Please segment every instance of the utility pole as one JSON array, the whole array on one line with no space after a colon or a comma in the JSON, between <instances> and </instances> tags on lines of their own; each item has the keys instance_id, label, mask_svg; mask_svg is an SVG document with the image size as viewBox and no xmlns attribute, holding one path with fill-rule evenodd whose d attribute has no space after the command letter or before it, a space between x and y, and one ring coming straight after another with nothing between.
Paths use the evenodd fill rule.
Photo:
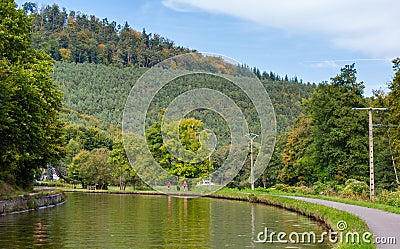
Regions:
<instances>
[{"instance_id":1,"label":"utility pole","mask_svg":"<svg viewBox=\"0 0 400 249\"><path fill-rule=\"evenodd\" d=\"M246 135L247 139L248 137L250 141L250 160L251 158L250 164L251 162L250 169L250 177L251 189L254 190L254 177L253 160L253 140L259 135L252 133L250 133Z\"/></svg>"},{"instance_id":2,"label":"utility pole","mask_svg":"<svg viewBox=\"0 0 400 249\"><path fill-rule=\"evenodd\" d=\"M352 110L368 110L369 116L369 158L370 178L370 197L371 201L373 199L375 195L374 178L374 171L373 152L373 131L372 112L373 110L377 110L384 111L388 110L388 108L374 108L371 107L367 108L352 108Z\"/></svg>"}]
</instances>

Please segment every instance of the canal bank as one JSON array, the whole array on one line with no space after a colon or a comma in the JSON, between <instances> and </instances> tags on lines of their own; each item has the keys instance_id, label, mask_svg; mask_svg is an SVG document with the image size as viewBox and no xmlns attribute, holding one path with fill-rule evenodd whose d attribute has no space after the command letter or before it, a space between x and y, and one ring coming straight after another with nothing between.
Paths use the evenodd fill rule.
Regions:
<instances>
[{"instance_id":1,"label":"canal bank","mask_svg":"<svg viewBox=\"0 0 400 249\"><path fill-rule=\"evenodd\" d=\"M0 215L4 215L9 214L29 211L42 208L56 206L54 205L62 204L65 200L65 195L62 193L31 193L28 194L16 196L11 199L0 201Z\"/></svg>"}]
</instances>

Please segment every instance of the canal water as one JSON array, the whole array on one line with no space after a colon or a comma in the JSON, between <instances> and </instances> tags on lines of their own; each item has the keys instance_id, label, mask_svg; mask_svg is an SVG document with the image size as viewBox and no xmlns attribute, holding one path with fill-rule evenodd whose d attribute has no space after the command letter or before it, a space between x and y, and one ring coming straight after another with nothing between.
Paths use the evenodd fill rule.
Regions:
<instances>
[{"instance_id":1,"label":"canal water","mask_svg":"<svg viewBox=\"0 0 400 249\"><path fill-rule=\"evenodd\" d=\"M295 213L273 207L245 202L205 198L179 198L164 196L101 194L73 193L67 193L67 200L64 204L51 208L11 215L0 216L0 248L150 248L322 248L330 248L332 244L322 243L285 243L268 241L264 243L266 231L277 233L281 232L290 233L314 232L317 236L323 233L324 229L313 221ZM276 236L271 237L277 241Z\"/></svg>"}]
</instances>

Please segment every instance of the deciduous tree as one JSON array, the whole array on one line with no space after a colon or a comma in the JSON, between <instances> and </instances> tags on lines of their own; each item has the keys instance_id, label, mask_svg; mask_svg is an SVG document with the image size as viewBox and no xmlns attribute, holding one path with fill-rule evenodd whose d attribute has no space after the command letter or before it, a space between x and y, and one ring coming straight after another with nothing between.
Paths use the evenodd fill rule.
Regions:
<instances>
[{"instance_id":1,"label":"deciduous tree","mask_svg":"<svg viewBox=\"0 0 400 249\"><path fill-rule=\"evenodd\" d=\"M0 4L0 123L0 164L1 168L0 179L24 188L31 188L33 181L34 173L37 168L45 166L49 163L57 163L62 156L63 144L62 123L59 119L59 112L61 107L62 93L52 81L51 76L53 68L53 61L47 54L34 50L31 46L30 32L31 26L31 19L25 15L24 10L17 10L14 1L4 0Z\"/></svg>"}]
</instances>

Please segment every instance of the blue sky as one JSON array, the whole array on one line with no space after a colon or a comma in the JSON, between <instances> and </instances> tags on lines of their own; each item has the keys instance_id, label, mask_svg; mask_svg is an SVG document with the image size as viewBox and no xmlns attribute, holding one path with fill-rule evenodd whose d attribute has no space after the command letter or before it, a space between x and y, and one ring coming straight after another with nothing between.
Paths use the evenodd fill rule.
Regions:
<instances>
[{"instance_id":1,"label":"blue sky","mask_svg":"<svg viewBox=\"0 0 400 249\"><path fill-rule=\"evenodd\" d=\"M240 0L128 0L121 1L97 0L35 0L40 6L55 3L67 9L95 15L101 19L107 17L109 21L116 21L122 24L126 21L135 29L141 31L144 27L148 33L157 33L174 41L176 45L187 47L200 51L221 54L253 67L257 67L263 71L272 71L282 76L297 77L306 82L318 83L329 80L339 73L340 68L347 64L355 63L358 71L358 79L366 84L365 96L371 96L373 88L387 90L387 84L393 77L391 60L400 56L400 28L397 14L400 7L400 1L396 0ZM22 4L27 1L18 0L16 4Z\"/></svg>"}]
</instances>

